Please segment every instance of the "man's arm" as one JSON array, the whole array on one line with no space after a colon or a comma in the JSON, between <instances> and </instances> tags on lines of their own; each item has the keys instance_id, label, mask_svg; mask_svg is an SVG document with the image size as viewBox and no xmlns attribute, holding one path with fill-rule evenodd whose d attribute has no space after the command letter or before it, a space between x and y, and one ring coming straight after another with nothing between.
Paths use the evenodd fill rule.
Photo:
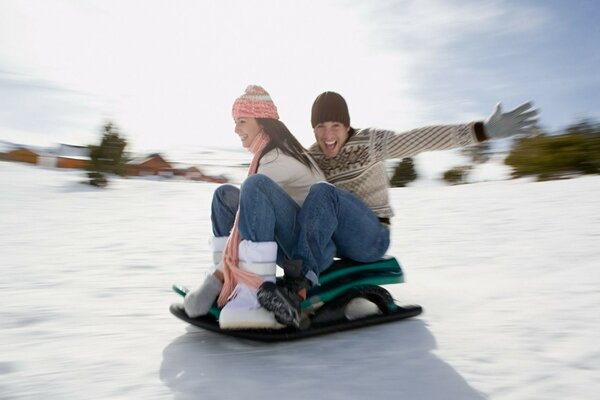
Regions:
<instances>
[{"instance_id":1,"label":"man's arm","mask_svg":"<svg viewBox=\"0 0 600 400\"><path fill-rule=\"evenodd\" d=\"M486 120L467 124L429 126L400 133L373 129L371 133L375 141L384 145L375 146L378 159L396 159L413 156L424 151L444 150L471 145L490 139L498 139L529 132L537 123L538 111L532 108L532 102L527 102L510 111L503 113L499 102L490 116Z\"/></svg>"}]
</instances>

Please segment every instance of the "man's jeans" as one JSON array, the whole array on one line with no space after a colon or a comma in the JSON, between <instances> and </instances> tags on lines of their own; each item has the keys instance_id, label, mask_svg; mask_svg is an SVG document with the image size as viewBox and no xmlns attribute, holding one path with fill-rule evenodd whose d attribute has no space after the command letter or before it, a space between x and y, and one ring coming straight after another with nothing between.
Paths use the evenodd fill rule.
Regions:
<instances>
[{"instance_id":1,"label":"man's jeans","mask_svg":"<svg viewBox=\"0 0 600 400\"><path fill-rule=\"evenodd\" d=\"M357 197L349 192L323 182L313 185L298 215L300 230L294 258L302 260L305 275L314 282L313 273L317 276L332 264L334 256L346 258L361 262L373 262L382 258L388 249L390 241L390 232L379 220L377 216Z\"/></svg>"},{"instance_id":2,"label":"man's jeans","mask_svg":"<svg viewBox=\"0 0 600 400\"><path fill-rule=\"evenodd\" d=\"M297 217L300 207L279 185L265 175L256 174L246 178L240 189L231 185L223 185L217 188L213 196L211 215L213 233L216 237L223 236L228 236L234 224L235 216L239 206L240 212L238 227L241 239L256 242L276 241L278 245L278 251L277 264L283 265L284 256L292 260L293 250L296 244L299 230L297 222Z\"/></svg>"}]
</instances>

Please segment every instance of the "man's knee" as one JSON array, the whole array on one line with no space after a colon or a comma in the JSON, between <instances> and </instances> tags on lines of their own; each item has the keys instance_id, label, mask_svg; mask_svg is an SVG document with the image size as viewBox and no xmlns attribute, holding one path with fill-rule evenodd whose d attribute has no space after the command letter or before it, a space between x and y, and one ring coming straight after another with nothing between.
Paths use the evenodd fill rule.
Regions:
<instances>
[{"instance_id":1,"label":"man's knee","mask_svg":"<svg viewBox=\"0 0 600 400\"><path fill-rule=\"evenodd\" d=\"M316 198L328 197L334 195L336 188L335 186L329 183L325 182L318 182L311 186L308 196Z\"/></svg>"}]
</instances>

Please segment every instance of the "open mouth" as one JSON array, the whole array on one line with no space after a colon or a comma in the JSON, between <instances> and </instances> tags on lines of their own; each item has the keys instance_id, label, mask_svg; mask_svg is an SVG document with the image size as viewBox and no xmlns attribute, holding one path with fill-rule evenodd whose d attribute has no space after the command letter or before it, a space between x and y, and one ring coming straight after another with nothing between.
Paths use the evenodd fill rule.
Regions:
<instances>
[{"instance_id":1,"label":"open mouth","mask_svg":"<svg viewBox=\"0 0 600 400\"><path fill-rule=\"evenodd\" d=\"M337 144L337 140L329 140L324 142L326 149L331 152L335 150Z\"/></svg>"}]
</instances>

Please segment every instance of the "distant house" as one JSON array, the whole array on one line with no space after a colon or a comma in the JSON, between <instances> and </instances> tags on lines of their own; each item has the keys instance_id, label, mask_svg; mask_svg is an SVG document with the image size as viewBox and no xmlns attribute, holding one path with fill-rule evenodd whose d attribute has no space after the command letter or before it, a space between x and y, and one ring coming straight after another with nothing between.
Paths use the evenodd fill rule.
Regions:
<instances>
[{"instance_id":1,"label":"distant house","mask_svg":"<svg viewBox=\"0 0 600 400\"><path fill-rule=\"evenodd\" d=\"M203 175L202 171L198 168L194 166L190 166L192 167L183 168L185 167L174 168L174 176L190 179L196 179L202 176L204 176Z\"/></svg>"},{"instance_id":2,"label":"distant house","mask_svg":"<svg viewBox=\"0 0 600 400\"><path fill-rule=\"evenodd\" d=\"M198 168L194 166L193 166L191 167L190 167L185 170L185 176L186 178L194 180L194 179L198 179L203 176L203 175L202 171Z\"/></svg>"},{"instance_id":3,"label":"distant house","mask_svg":"<svg viewBox=\"0 0 600 400\"><path fill-rule=\"evenodd\" d=\"M23 147L19 147L6 153L6 159L10 161L21 162L36 164L38 163L39 155L38 153L31 150Z\"/></svg>"},{"instance_id":4,"label":"distant house","mask_svg":"<svg viewBox=\"0 0 600 400\"><path fill-rule=\"evenodd\" d=\"M59 144L54 150L40 155L38 162L38 164L45 167L59 168L63 168L86 169L90 162L90 152L88 146L79 146L64 144Z\"/></svg>"},{"instance_id":5,"label":"distant house","mask_svg":"<svg viewBox=\"0 0 600 400\"><path fill-rule=\"evenodd\" d=\"M29 147L0 140L0 160L24 162L50 168L65 168L86 169L91 161L89 147L61 144L53 148ZM126 175L133 176L157 176L170 178L175 177L197 181L216 183L228 183L228 178L222 175L206 175L199 167L186 165L175 164L175 166L167 161L157 152L149 155L132 159L126 163Z\"/></svg>"},{"instance_id":6,"label":"distant house","mask_svg":"<svg viewBox=\"0 0 600 400\"><path fill-rule=\"evenodd\" d=\"M174 176L174 169L160 154L155 153L140 159L135 159L129 162L127 166L127 174L133 176L151 176L155 175L167 177L171 177Z\"/></svg>"},{"instance_id":7,"label":"distant house","mask_svg":"<svg viewBox=\"0 0 600 400\"><path fill-rule=\"evenodd\" d=\"M76 158L64 157L58 157L56 166L59 168L67 168L86 169L90 162L89 158L87 159Z\"/></svg>"},{"instance_id":8,"label":"distant house","mask_svg":"<svg viewBox=\"0 0 600 400\"><path fill-rule=\"evenodd\" d=\"M202 177L198 179L200 180L213 183L226 183L229 181L226 177L222 175L210 176L206 175L202 175Z\"/></svg>"},{"instance_id":9,"label":"distant house","mask_svg":"<svg viewBox=\"0 0 600 400\"><path fill-rule=\"evenodd\" d=\"M90 158L90 150L88 146L73 145L65 144L59 144L55 151L57 155L65 157L82 158Z\"/></svg>"},{"instance_id":10,"label":"distant house","mask_svg":"<svg viewBox=\"0 0 600 400\"><path fill-rule=\"evenodd\" d=\"M157 174L158 176L170 178L174 176L174 172L172 168L167 168L167 167L159 170Z\"/></svg>"},{"instance_id":11,"label":"distant house","mask_svg":"<svg viewBox=\"0 0 600 400\"><path fill-rule=\"evenodd\" d=\"M89 147L85 146L79 146L63 144L60 144L57 151L58 158L57 159L57 167L62 168L73 168L86 169L90 162L90 151Z\"/></svg>"},{"instance_id":12,"label":"distant house","mask_svg":"<svg viewBox=\"0 0 600 400\"><path fill-rule=\"evenodd\" d=\"M178 168L174 169L174 174L176 177L180 177L196 181L200 181L218 183L227 183L228 179L224 176L220 175L216 176L206 175L202 172L202 170L195 166L193 166L186 168Z\"/></svg>"},{"instance_id":13,"label":"distant house","mask_svg":"<svg viewBox=\"0 0 600 400\"><path fill-rule=\"evenodd\" d=\"M15 147L12 143L11 143L0 140L0 160L8 160L8 153L16 148Z\"/></svg>"}]
</instances>

